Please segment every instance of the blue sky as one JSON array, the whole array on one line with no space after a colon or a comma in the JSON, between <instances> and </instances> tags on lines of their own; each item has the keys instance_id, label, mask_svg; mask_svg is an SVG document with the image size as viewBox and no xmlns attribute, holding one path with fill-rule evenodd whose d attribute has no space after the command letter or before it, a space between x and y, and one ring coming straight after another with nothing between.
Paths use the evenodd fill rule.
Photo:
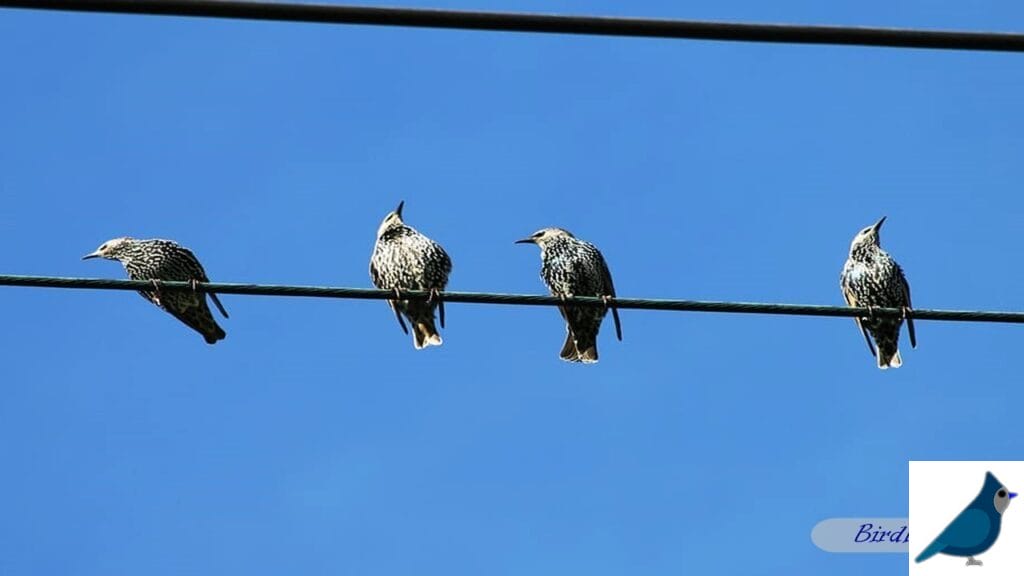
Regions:
<instances>
[{"instance_id":1,"label":"blue sky","mask_svg":"<svg viewBox=\"0 0 1024 576\"><path fill-rule=\"evenodd\" d=\"M1014 310L1024 308L1024 270L1016 263L1023 215L1020 55L506 34L72 14L0 10L0 240L5 244L2 273L122 278L118 264L78 259L109 238L125 235L172 238L194 249L215 281L370 286L367 265L379 220L403 199L407 221L443 244L454 259L452 290L541 293L537 249L511 243L543 226L563 226L602 248L621 296L841 304L838 276L853 234L887 214L881 242L905 266L917 307ZM553 309L450 304L444 347L416 352L382 302L225 296L227 340L214 346L131 293L1 288L4 401L0 402L1 573L9 574L679 574L863 573L904 568L903 555L830 555L812 546L809 530L826 516L906 516L908 459L1014 459L1021 445L1020 327L919 322L917 350L903 349L904 368L879 372L850 319L624 311L621 344L608 325L600 341L601 363L589 368L560 362L563 325ZM1024 21L1020 2L863 1L511 2L477 0L431 6L785 22L1018 30Z\"/></svg>"}]
</instances>

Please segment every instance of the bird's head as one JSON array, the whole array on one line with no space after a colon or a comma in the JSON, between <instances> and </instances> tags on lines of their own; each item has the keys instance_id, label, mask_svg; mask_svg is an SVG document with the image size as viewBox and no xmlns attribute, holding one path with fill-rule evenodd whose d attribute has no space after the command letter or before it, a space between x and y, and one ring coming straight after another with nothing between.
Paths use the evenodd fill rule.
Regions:
<instances>
[{"instance_id":1,"label":"bird's head","mask_svg":"<svg viewBox=\"0 0 1024 576\"><path fill-rule=\"evenodd\" d=\"M127 256L127 252L135 240L129 237L121 237L109 240L101 245L97 250L82 257L82 259L101 258L112 260L121 260Z\"/></svg>"},{"instance_id":2,"label":"bird's head","mask_svg":"<svg viewBox=\"0 0 1024 576\"><path fill-rule=\"evenodd\" d=\"M379 239L392 229L404 226L404 223L402 219L402 212L404 205L404 201L401 201L395 210L387 214L378 228L377 237Z\"/></svg>"},{"instance_id":3,"label":"bird's head","mask_svg":"<svg viewBox=\"0 0 1024 576\"><path fill-rule=\"evenodd\" d=\"M572 234L564 229L556 228L544 228L525 238L516 241L515 243L532 243L538 245L542 250L550 243L559 239L570 238L575 238Z\"/></svg>"},{"instance_id":4,"label":"bird's head","mask_svg":"<svg viewBox=\"0 0 1024 576\"><path fill-rule=\"evenodd\" d=\"M1017 493L1010 492L1004 487L1000 487L1000 489L996 492L994 500L994 506L999 514L1004 513L1013 498L1017 497Z\"/></svg>"},{"instance_id":5,"label":"bird's head","mask_svg":"<svg viewBox=\"0 0 1024 576\"><path fill-rule=\"evenodd\" d=\"M1001 516L1008 507L1011 500L1017 497L1017 494L1009 491L991 472L987 472L984 485L981 493L976 501L979 506L985 506L990 498L995 509Z\"/></svg>"},{"instance_id":6,"label":"bird's head","mask_svg":"<svg viewBox=\"0 0 1024 576\"><path fill-rule=\"evenodd\" d=\"M851 253L863 248L871 246L880 246L880 236L879 231L886 219L884 216L874 224L863 229L855 236L851 243L850 250Z\"/></svg>"}]
</instances>

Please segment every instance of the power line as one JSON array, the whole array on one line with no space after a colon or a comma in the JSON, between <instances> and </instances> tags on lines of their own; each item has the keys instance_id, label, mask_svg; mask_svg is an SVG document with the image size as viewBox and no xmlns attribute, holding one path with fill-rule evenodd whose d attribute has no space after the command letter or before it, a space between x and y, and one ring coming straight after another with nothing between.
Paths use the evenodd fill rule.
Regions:
<instances>
[{"instance_id":1,"label":"power line","mask_svg":"<svg viewBox=\"0 0 1024 576\"><path fill-rule=\"evenodd\" d=\"M243 19L250 20L369 25L563 34L808 44L858 45L863 46L987 51L1024 52L1024 34L886 28L746 23L498 12L245 1L241 0L0 0L0 7L92 12Z\"/></svg>"},{"instance_id":2,"label":"power line","mask_svg":"<svg viewBox=\"0 0 1024 576\"><path fill-rule=\"evenodd\" d=\"M654 299L617 298L611 302L614 307L623 309L760 314L840 317L861 317L873 314L880 317L898 317L904 315L901 309L879 308L872 310L839 306ZM198 283L195 290L223 294L263 296L385 300L395 298L394 292L358 288L224 283ZM30 276L0 275L0 286L43 287L73 289L124 290L154 290L153 283L148 281ZM1005 323L1024 323L1024 313L985 311L913 309L908 315L914 319L945 321ZM558 297L534 295L458 292L444 292L441 296L445 302L516 305L556 306L566 303ZM605 306L603 299L591 297L574 297L571 301L574 305L591 306ZM187 282L159 282L160 290L193 290L192 284ZM431 295L427 292L401 292L402 299L426 299Z\"/></svg>"}]
</instances>

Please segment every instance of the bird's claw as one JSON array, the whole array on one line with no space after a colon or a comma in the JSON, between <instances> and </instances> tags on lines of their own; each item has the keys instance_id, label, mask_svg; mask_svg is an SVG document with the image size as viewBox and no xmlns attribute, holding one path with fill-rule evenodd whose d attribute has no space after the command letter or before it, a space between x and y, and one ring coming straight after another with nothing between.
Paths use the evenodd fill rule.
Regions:
<instances>
[{"instance_id":1,"label":"bird's claw","mask_svg":"<svg viewBox=\"0 0 1024 576\"><path fill-rule=\"evenodd\" d=\"M445 328L445 314L444 303L439 290L436 288L431 288L427 301L428 304L432 304L436 302L438 309L441 328Z\"/></svg>"},{"instance_id":2,"label":"bird's claw","mask_svg":"<svg viewBox=\"0 0 1024 576\"><path fill-rule=\"evenodd\" d=\"M867 306L869 318L874 319L875 317L877 307L869 305L870 306Z\"/></svg>"},{"instance_id":3,"label":"bird's claw","mask_svg":"<svg viewBox=\"0 0 1024 576\"><path fill-rule=\"evenodd\" d=\"M604 303L604 313L611 309L615 326L617 339L622 342L622 331L617 309L614 305L614 297L611 295L602 295L601 298Z\"/></svg>"},{"instance_id":4,"label":"bird's claw","mask_svg":"<svg viewBox=\"0 0 1024 576\"><path fill-rule=\"evenodd\" d=\"M160 305L161 299L161 294L160 281L157 279L151 279L150 282L153 286L153 301L158 305Z\"/></svg>"},{"instance_id":5,"label":"bird's claw","mask_svg":"<svg viewBox=\"0 0 1024 576\"><path fill-rule=\"evenodd\" d=\"M395 314L395 316L403 332L407 334L409 333L408 328L403 320L401 312L399 309L398 303L403 299L399 288L396 287L392 289L394 295L394 299L389 301L389 303Z\"/></svg>"},{"instance_id":6,"label":"bird's claw","mask_svg":"<svg viewBox=\"0 0 1024 576\"><path fill-rule=\"evenodd\" d=\"M900 309L902 309L902 318L903 320L907 320L911 311L910 307L904 306Z\"/></svg>"},{"instance_id":7,"label":"bird's claw","mask_svg":"<svg viewBox=\"0 0 1024 576\"><path fill-rule=\"evenodd\" d=\"M198 292L198 280L197 280L193 278L189 282L190 285L193 292L194 293Z\"/></svg>"}]
</instances>

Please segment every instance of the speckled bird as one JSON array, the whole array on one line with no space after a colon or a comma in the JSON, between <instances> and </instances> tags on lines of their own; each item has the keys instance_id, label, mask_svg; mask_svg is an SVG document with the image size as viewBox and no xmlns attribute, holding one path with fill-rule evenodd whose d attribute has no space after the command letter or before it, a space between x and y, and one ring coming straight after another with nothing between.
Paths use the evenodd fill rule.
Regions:
<instances>
[{"instance_id":1,"label":"speckled bird","mask_svg":"<svg viewBox=\"0 0 1024 576\"><path fill-rule=\"evenodd\" d=\"M124 267L130 279L151 281L155 288L138 292L145 298L202 335L209 345L225 338L226 334L215 321L207 305L206 294L194 291L160 290L159 281L205 282L210 281L195 255L188 249L172 241L160 239L148 239L144 240L127 237L108 240L95 251L86 255L82 259L101 258L119 261ZM208 294L223 316L227 319L228 315L215 293Z\"/></svg>"},{"instance_id":2,"label":"speckled bird","mask_svg":"<svg viewBox=\"0 0 1024 576\"><path fill-rule=\"evenodd\" d=\"M567 336L559 357L570 362L594 363L598 362L597 338L602 321L608 311L608 303L616 296L610 271L600 251L590 243L577 239L568 231L558 228L545 228L515 243L532 243L540 247L542 264L540 275L552 295L566 300L575 296L599 297L605 299L606 307L561 305L559 310L567 325ZM621 327L617 310L611 306L618 339L622 340Z\"/></svg>"},{"instance_id":3,"label":"speckled bird","mask_svg":"<svg viewBox=\"0 0 1024 576\"><path fill-rule=\"evenodd\" d=\"M404 223L401 215L405 202L401 202L395 210L387 214L379 227L369 269L372 281L378 289L394 291L397 298L388 301L403 331L409 333L402 316L406 317L413 326L413 345L418 350L432 345L440 346L442 341L435 324L435 308L439 311L440 324L443 329L445 322L444 307L439 294L445 289L452 266L451 258L439 244ZM423 291L432 293L430 300L410 300L401 298L402 291Z\"/></svg>"},{"instance_id":4,"label":"speckled bird","mask_svg":"<svg viewBox=\"0 0 1024 576\"><path fill-rule=\"evenodd\" d=\"M842 271L840 284L846 303L852 307L883 308L900 308L904 310L904 318L893 318L873 316L855 318L871 352L876 357L879 369L901 367L902 361L898 348L899 333L905 317L912 347L916 347L916 339L913 321L906 313L912 308L909 284L901 268L891 256L880 247L879 231L885 220L884 216L877 223L862 230L855 236L851 244L848 258ZM872 337L875 343L872 347Z\"/></svg>"}]
</instances>

